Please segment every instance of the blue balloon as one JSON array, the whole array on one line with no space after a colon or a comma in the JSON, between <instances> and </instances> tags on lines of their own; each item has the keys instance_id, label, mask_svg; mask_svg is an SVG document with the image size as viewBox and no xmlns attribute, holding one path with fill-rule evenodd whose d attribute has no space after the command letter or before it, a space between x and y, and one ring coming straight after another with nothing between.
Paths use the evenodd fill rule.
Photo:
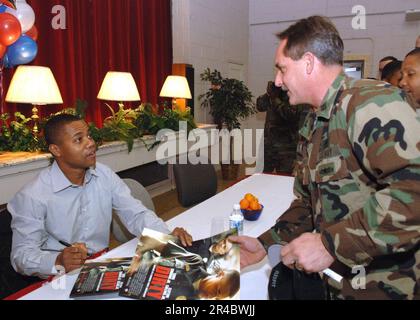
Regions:
<instances>
[{"instance_id":1,"label":"blue balloon","mask_svg":"<svg viewBox=\"0 0 420 320\"><path fill-rule=\"evenodd\" d=\"M20 65L29 63L34 60L37 54L38 48L36 43L33 39L26 35L22 35L16 42L9 46L6 53L8 57L8 63L12 66Z\"/></svg>"},{"instance_id":2,"label":"blue balloon","mask_svg":"<svg viewBox=\"0 0 420 320\"><path fill-rule=\"evenodd\" d=\"M5 11L9 8L5 5L0 5L0 13L2 13L7 12Z\"/></svg>"},{"instance_id":3,"label":"blue balloon","mask_svg":"<svg viewBox=\"0 0 420 320\"><path fill-rule=\"evenodd\" d=\"M12 67L9 62L9 60L7 54L8 53L5 53L2 59L2 63L4 68L8 68Z\"/></svg>"}]
</instances>

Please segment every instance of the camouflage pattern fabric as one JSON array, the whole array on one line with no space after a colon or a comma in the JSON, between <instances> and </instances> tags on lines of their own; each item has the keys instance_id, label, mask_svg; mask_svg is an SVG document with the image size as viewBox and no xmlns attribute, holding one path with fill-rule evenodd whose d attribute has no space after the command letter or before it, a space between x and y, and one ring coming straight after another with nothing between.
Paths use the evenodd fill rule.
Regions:
<instances>
[{"instance_id":1,"label":"camouflage pattern fabric","mask_svg":"<svg viewBox=\"0 0 420 320\"><path fill-rule=\"evenodd\" d=\"M297 198L288 210L279 218L275 227L259 238L267 245L271 242L290 241L302 233L316 230L321 233L324 245L337 262L332 267L344 276L345 280L340 286L330 278L328 282L333 298L346 299L420 299L420 118L406 101L405 93L383 82L368 80L355 80L340 74L325 97L320 109L315 113L309 114L304 126L300 132L302 137L298 147L298 168L294 189ZM353 288L352 283L355 279L352 268L363 265L366 272L366 289Z\"/></svg>"},{"instance_id":2,"label":"camouflage pattern fabric","mask_svg":"<svg viewBox=\"0 0 420 320\"><path fill-rule=\"evenodd\" d=\"M287 94L282 92L281 88L272 88L273 83L269 82L267 89L267 93L257 98L257 110L263 112L267 112L264 133L264 172L268 173L272 173L273 171L285 173L292 173L295 164L297 143L299 139L299 130L308 111L309 107L304 105L294 106L289 105Z\"/></svg>"}]
</instances>

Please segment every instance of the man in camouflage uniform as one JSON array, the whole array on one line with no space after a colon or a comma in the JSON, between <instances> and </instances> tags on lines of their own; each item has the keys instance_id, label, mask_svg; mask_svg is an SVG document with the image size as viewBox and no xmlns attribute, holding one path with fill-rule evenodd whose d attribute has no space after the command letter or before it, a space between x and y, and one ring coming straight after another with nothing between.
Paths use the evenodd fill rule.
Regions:
<instances>
[{"instance_id":1,"label":"man in camouflage uniform","mask_svg":"<svg viewBox=\"0 0 420 320\"><path fill-rule=\"evenodd\" d=\"M266 117L264 135L264 173L271 173L275 170L278 173L284 173L291 174L293 170L296 157L296 151L298 139L298 132L309 109L307 105L300 105L291 107L289 103L287 93L280 88L275 86L274 82L268 81L267 90L266 94L259 96L256 105L258 111L263 112L267 112Z\"/></svg>"},{"instance_id":2,"label":"man in camouflage uniform","mask_svg":"<svg viewBox=\"0 0 420 320\"><path fill-rule=\"evenodd\" d=\"M342 69L343 43L334 25L326 18L315 16L301 20L279 35L280 43L276 56L276 66L278 70L276 85L287 89L291 104L308 103L313 106L313 111L308 117L301 134L298 150L298 174L295 180L294 191L297 198L279 219L274 227L259 238L239 237L231 239L241 245L241 267L259 262L265 255L265 248L273 243L287 242L281 252L282 262L289 267L313 273L332 267L345 278L340 284L327 279L332 297L346 299L420 299L420 120L405 99L405 95L402 91L383 82L368 80L356 80L346 77ZM366 289L353 288L356 274L352 274L352 268L363 266L366 272Z\"/></svg>"}]
</instances>

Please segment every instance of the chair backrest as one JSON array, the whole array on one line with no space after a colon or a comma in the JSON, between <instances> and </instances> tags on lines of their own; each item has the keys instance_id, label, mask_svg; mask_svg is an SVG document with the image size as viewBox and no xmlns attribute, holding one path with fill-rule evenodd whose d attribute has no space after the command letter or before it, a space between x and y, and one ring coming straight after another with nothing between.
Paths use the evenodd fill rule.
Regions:
<instances>
[{"instance_id":1,"label":"chair backrest","mask_svg":"<svg viewBox=\"0 0 420 320\"><path fill-rule=\"evenodd\" d=\"M137 181L132 179L122 179L127 185L131 191L132 196L142 202L144 206L153 211L155 211L155 208L152 199L149 194L147 190ZM130 233L124 225L120 219L115 211L113 213L113 218L111 228L111 230L116 240L122 243L126 242L130 240L135 237L135 236Z\"/></svg>"},{"instance_id":2,"label":"chair backrest","mask_svg":"<svg viewBox=\"0 0 420 320\"><path fill-rule=\"evenodd\" d=\"M194 165L190 163L186 164L176 164L173 166L178 199L182 206L188 207L206 200L216 194L217 190L217 176L213 165L208 162L207 158L207 164L204 162Z\"/></svg>"},{"instance_id":3,"label":"chair backrest","mask_svg":"<svg viewBox=\"0 0 420 320\"><path fill-rule=\"evenodd\" d=\"M36 282L40 281L40 279L36 277L28 277L17 273L13 268L10 261L10 257L12 241L11 216L7 209L0 210L0 300Z\"/></svg>"}]
</instances>

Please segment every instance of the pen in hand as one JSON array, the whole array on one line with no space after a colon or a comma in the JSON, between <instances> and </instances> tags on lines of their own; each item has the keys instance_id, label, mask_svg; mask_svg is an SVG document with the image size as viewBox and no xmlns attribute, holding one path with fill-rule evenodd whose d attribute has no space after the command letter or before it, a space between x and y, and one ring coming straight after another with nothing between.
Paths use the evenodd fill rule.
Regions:
<instances>
[{"instance_id":1,"label":"pen in hand","mask_svg":"<svg viewBox=\"0 0 420 320\"><path fill-rule=\"evenodd\" d=\"M66 247L72 247L72 244L69 243L62 240L59 240L58 242ZM87 253L87 256L89 257L93 256L91 254Z\"/></svg>"}]
</instances>

